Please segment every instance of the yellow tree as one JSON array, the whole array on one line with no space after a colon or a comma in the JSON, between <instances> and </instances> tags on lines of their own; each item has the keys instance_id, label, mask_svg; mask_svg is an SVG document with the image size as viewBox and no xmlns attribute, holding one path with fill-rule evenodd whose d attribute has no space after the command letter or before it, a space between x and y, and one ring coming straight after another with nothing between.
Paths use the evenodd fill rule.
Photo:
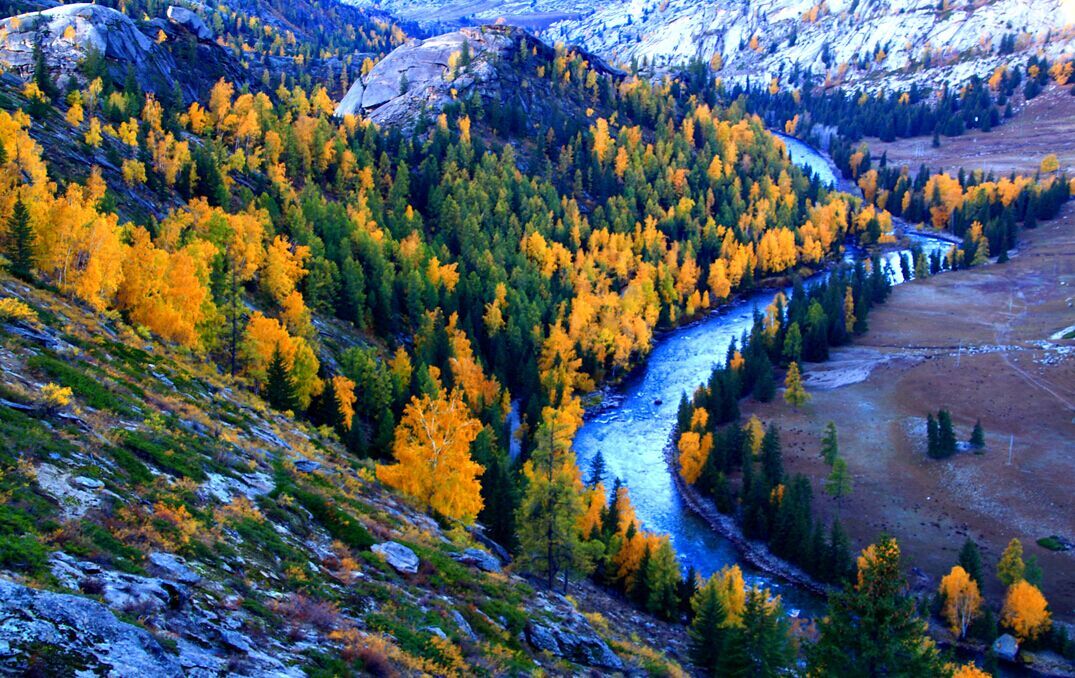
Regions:
<instances>
[{"instance_id":1,"label":"yellow tree","mask_svg":"<svg viewBox=\"0 0 1075 678\"><path fill-rule=\"evenodd\" d=\"M959 666L952 674L952 678L990 678L991 674L981 670L973 662Z\"/></svg>"},{"instance_id":2,"label":"yellow tree","mask_svg":"<svg viewBox=\"0 0 1075 678\"><path fill-rule=\"evenodd\" d=\"M965 636L969 626L978 615L981 607L982 600L977 583L970 576L961 566L956 565L942 578L939 591L944 600L943 614L948 621L953 632L961 638Z\"/></svg>"},{"instance_id":3,"label":"yellow tree","mask_svg":"<svg viewBox=\"0 0 1075 678\"><path fill-rule=\"evenodd\" d=\"M1009 543L1003 553L997 565L997 576L1000 581L1007 586L1011 586L1018 581L1023 579L1025 571L1025 564L1023 560L1023 549L1021 543L1017 538L1013 538Z\"/></svg>"},{"instance_id":4,"label":"yellow tree","mask_svg":"<svg viewBox=\"0 0 1075 678\"><path fill-rule=\"evenodd\" d=\"M393 453L396 463L391 465L377 465L376 475L381 481L418 501L423 508L431 509L449 518L471 523L483 506L479 477L485 470L470 457L470 445L481 430L481 422L471 417L459 391L454 391L447 397L441 396L435 399L426 394L420 399L414 396L405 409L400 424L396 427Z\"/></svg>"},{"instance_id":5,"label":"yellow tree","mask_svg":"<svg viewBox=\"0 0 1075 678\"><path fill-rule=\"evenodd\" d=\"M1014 583L1009 589L1006 596L1002 612L1002 622L1011 629L1020 640L1034 639L1051 627L1051 617L1046 599L1037 587L1023 579Z\"/></svg>"},{"instance_id":6,"label":"yellow tree","mask_svg":"<svg viewBox=\"0 0 1075 678\"><path fill-rule=\"evenodd\" d=\"M784 398L786 402L796 408L808 402L810 398L803 385L799 366L797 362L793 362L789 365L785 381L785 389Z\"/></svg>"},{"instance_id":7,"label":"yellow tree","mask_svg":"<svg viewBox=\"0 0 1075 678\"><path fill-rule=\"evenodd\" d=\"M713 440L711 433L707 433L703 436L694 431L686 431L681 435L678 444L679 454L680 474L688 484L694 484L701 475L710 452L712 448Z\"/></svg>"}]
</instances>

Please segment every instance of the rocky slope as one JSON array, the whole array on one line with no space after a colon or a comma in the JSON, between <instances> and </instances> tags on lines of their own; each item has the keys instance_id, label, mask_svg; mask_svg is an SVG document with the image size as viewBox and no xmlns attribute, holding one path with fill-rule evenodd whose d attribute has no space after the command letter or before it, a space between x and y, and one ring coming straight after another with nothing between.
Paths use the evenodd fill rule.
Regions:
<instances>
[{"instance_id":1,"label":"rocky slope","mask_svg":"<svg viewBox=\"0 0 1075 678\"><path fill-rule=\"evenodd\" d=\"M681 65L694 58L720 62L727 78L768 77L797 68L843 83L901 88L913 81L924 83L961 82L976 74L980 75L1013 58L999 53L1002 37L1015 36L1015 51L1029 55L1041 48L1050 59L1072 52L1070 23L1075 22L1075 10L1066 0L1048 0L1030 3L1020 0L996 0L968 3L938 3L934 0L763 0L747 3L736 0L614 0L585 10L572 0L540 0L531 4L522 18L513 2L431 2L420 0L354 0L358 5L374 5L401 16L429 15L459 22L510 20L523 22L560 13L568 16L552 23L541 35L549 41L581 45L615 63L645 60L659 70Z\"/></svg>"},{"instance_id":2,"label":"rocky slope","mask_svg":"<svg viewBox=\"0 0 1075 678\"><path fill-rule=\"evenodd\" d=\"M541 78L528 78L528 65L512 63L519 55L545 63L555 57L555 49L520 28L505 26L483 26L463 29L424 40L415 39L397 48L375 65L369 73L355 81L336 109L336 115L361 114L377 124L413 128L423 111L434 116L454 101L467 99L474 96L503 107L517 104L530 113L543 106L560 105L547 99L542 103L542 93L534 83ZM586 55L589 65L601 73L620 74L597 57Z\"/></svg>"},{"instance_id":3,"label":"rocky slope","mask_svg":"<svg viewBox=\"0 0 1075 678\"><path fill-rule=\"evenodd\" d=\"M40 44L47 65L57 84L64 87L71 78L78 82L82 77L81 65L92 52L102 56L109 76L117 83L122 83L130 70L142 90L169 96L177 86L187 100L204 96L215 81L223 77L235 82L247 81L239 64L214 42L213 33L195 13L183 7L173 6L167 10L167 19L155 19L137 26L130 18L111 8L92 4L76 3L10 17L0 22L0 59L9 69L22 76L32 73L34 66L34 46Z\"/></svg>"},{"instance_id":4,"label":"rocky slope","mask_svg":"<svg viewBox=\"0 0 1075 678\"><path fill-rule=\"evenodd\" d=\"M78 670L114 675L301 675L309 670L363 667L369 672L454 674L464 663L492 673L531 672L541 666L554 673L625 670L663 658L629 639L642 628L594 626L602 615L585 615L567 598L534 590L480 533L446 528L383 490L371 478L371 465L348 456L333 438L271 410L244 389L232 389L215 369L60 298L1 276L0 297L21 299L38 317L0 321L0 653L0 672L63 675ZM70 387L73 398L67 405L45 404L40 395L48 382ZM621 605L599 594L600 603L615 611Z\"/></svg>"}]
</instances>

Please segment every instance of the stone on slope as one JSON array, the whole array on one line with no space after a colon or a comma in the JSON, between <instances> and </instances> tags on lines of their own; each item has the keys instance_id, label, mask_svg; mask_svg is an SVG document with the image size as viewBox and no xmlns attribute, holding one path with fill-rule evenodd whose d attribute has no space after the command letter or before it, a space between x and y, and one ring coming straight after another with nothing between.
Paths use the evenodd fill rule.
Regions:
<instances>
[{"instance_id":1,"label":"stone on slope","mask_svg":"<svg viewBox=\"0 0 1075 678\"><path fill-rule=\"evenodd\" d=\"M382 556L390 566L400 573L413 574L417 573L420 561L417 555L408 547L397 542L385 542L371 547L372 551Z\"/></svg>"}]
</instances>

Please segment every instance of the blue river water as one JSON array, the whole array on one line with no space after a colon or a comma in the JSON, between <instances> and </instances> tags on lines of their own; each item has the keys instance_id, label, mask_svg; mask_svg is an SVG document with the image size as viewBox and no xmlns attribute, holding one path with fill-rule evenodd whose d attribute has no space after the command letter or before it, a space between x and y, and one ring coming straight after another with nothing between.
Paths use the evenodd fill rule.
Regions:
<instances>
[{"instance_id":1,"label":"blue river water","mask_svg":"<svg viewBox=\"0 0 1075 678\"><path fill-rule=\"evenodd\" d=\"M761 584L782 595L787 608L801 609L807 614L821 610L818 598L788 583L769 578L741 563L734 545L716 533L684 504L676 489L664 459L664 450L675 423L681 394L691 392L708 378L714 366L723 363L729 343L751 328L754 308L763 310L773 301L777 290L763 290L721 308L697 322L664 334L657 340L641 371L607 397L606 402L586 421L573 442L581 469L586 470L595 454L601 450L607 465L609 481L613 476L626 483L639 520L650 531L668 534L684 568L691 565L704 577L728 564L739 562L749 583ZM797 140L784 137L793 161L807 166L831 185L837 180L829 159ZM891 264L893 284L903 282L896 259L900 252L890 252L885 258ZM926 238L915 238L927 252L951 246L945 243Z\"/></svg>"}]
</instances>

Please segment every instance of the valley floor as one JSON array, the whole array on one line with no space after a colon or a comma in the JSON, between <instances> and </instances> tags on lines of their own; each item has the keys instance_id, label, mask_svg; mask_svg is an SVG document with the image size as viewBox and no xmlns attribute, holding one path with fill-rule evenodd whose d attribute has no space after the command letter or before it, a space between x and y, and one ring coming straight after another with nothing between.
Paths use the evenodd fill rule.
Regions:
<instances>
[{"instance_id":1,"label":"valley floor","mask_svg":"<svg viewBox=\"0 0 1075 678\"><path fill-rule=\"evenodd\" d=\"M935 582L954 564L966 535L976 539L990 573L1009 539L1019 537L1028 556L1035 554L1044 570L1044 590L1056 618L1075 619L1075 551L1055 553L1035 543L1050 534L1075 539L1075 502L1070 485L1075 474L1075 341L1049 338L1067 334L1075 320L1075 206L1069 203L1056 220L1023 234L1019 252L1008 263L950 273L895 288L889 301L871 313L869 331L851 346L835 350L829 363L808 366L805 379L813 401L796 412L779 398L770 404L748 403L743 413L780 424L788 470L810 476L821 507L829 516L838 509L857 544L864 546L883 532L898 537L908 561L921 569ZM976 419L981 418L988 444L982 456L965 451L946 461L926 457L925 415L942 408L951 410L959 439L966 440ZM830 418L838 427L841 451L853 473L854 491L840 508L822 493L823 479L828 469L819 456L823 430ZM999 603L1003 592L997 579L988 575L985 593L990 602Z\"/></svg>"},{"instance_id":2,"label":"valley floor","mask_svg":"<svg viewBox=\"0 0 1075 678\"><path fill-rule=\"evenodd\" d=\"M1075 165L1075 98L1068 87L1062 88L1051 85L1045 92L1019 108L1013 117L989 132L970 130L960 137L941 137L941 148L932 148L932 137L927 136L883 142L875 138L865 139L875 160L886 152L890 164L907 165L914 171L924 162L932 171L958 172L961 167L969 171L979 169L1005 175L1012 171L1031 174L1037 171L1042 158L1049 154L1057 154L1062 170L1072 171Z\"/></svg>"}]
</instances>

